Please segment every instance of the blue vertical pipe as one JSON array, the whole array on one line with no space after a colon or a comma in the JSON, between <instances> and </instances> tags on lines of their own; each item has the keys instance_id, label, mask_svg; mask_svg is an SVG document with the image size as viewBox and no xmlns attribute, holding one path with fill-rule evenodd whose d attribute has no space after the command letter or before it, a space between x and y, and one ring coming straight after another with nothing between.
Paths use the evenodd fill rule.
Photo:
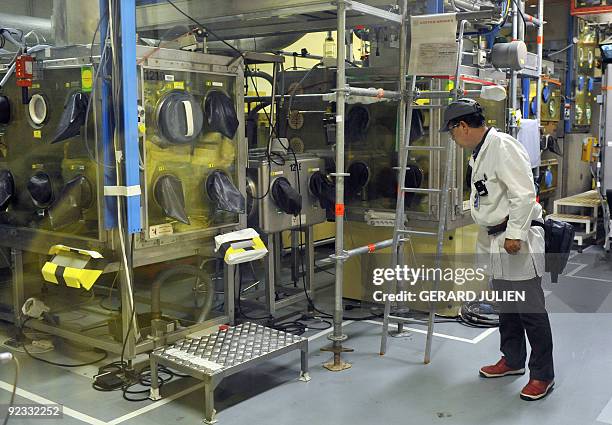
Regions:
<instances>
[{"instance_id":1,"label":"blue vertical pipe","mask_svg":"<svg viewBox=\"0 0 612 425\"><path fill-rule=\"evenodd\" d=\"M523 77L521 82L522 88L523 103L522 108L522 116L525 118L529 118L530 110L530 86L531 80L527 77ZM539 101L537 98L535 102ZM536 119L539 117L533 117Z\"/></svg>"},{"instance_id":2,"label":"blue vertical pipe","mask_svg":"<svg viewBox=\"0 0 612 425\"><path fill-rule=\"evenodd\" d=\"M495 39L501 30L501 27L494 27L490 32L486 32L484 35L487 43L487 47L490 49L494 46Z\"/></svg>"},{"instance_id":3,"label":"blue vertical pipe","mask_svg":"<svg viewBox=\"0 0 612 425\"><path fill-rule=\"evenodd\" d=\"M572 96L572 89L574 58L574 48L569 48L567 51L567 60L566 73L565 90L566 103L570 102L569 100ZM574 34L575 18L571 15L569 15L568 26L568 45L573 45L574 44L573 40ZM567 133L571 132L571 119L565 119L565 132Z\"/></svg>"},{"instance_id":4,"label":"blue vertical pipe","mask_svg":"<svg viewBox=\"0 0 612 425\"><path fill-rule=\"evenodd\" d=\"M112 120L110 104L111 90L111 80L107 78L110 74L111 64L111 60L106 60L105 63L100 63L101 68L100 73L101 83L100 87L101 105L101 140L100 140L103 158L105 166L103 172L104 186L116 186L116 173L114 167L115 161L112 136L113 132ZM116 197L104 197L104 225L105 229L109 230L117 227L117 201ZM99 28L100 38L101 56L104 52L108 21L108 0L99 0L100 14L100 26Z\"/></svg>"},{"instance_id":5,"label":"blue vertical pipe","mask_svg":"<svg viewBox=\"0 0 612 425\"><path fill-rule=\"evenodd\" d=\"M427 13L429 14L444 13L444 0L427 0Z\"/></svg>"},{"instance_id":6,"label":"blue vertical pipe","mask_svg":"<svg viewBox=\"0 0 612 425\"><path fill-rule=\"evenodd\" d=\"M124 147L125 171L125 186L129 187L140 186L139 154L137 118L137 86L136 45L136 22L135 15L136 9L135 0L122 0L118 2L120 9L121 46L121 74L122 82L121 89ZM140 199L140 195L127 196L127 229L130 234L141 232Z\"/></svg>"}]
</instances>

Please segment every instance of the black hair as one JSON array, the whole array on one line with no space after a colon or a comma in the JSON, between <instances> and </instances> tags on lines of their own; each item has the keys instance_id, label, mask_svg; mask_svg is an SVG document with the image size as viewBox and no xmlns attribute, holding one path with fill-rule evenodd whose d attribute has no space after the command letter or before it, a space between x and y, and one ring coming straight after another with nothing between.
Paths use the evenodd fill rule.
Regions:
<instances>
[{"instance_id":1,"label":"black hair","mask_svg":"<svg viewBox=\"0 0 612 425\"><path fill-rule=\"evenodd\" d=\"M448 127L450 128L456 125L462 121L466 123L470 128L479 128L485 126L485 119L484 115L480 112L476 112L471 114L465 115L451 120Z\"/></svg>"}]
</instances>

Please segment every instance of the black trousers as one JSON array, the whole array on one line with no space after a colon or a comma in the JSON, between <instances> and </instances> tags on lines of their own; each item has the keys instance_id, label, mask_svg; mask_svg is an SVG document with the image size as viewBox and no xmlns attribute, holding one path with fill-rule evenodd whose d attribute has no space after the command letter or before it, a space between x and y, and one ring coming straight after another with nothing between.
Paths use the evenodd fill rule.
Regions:
<instances>
[{"instance_id":1,"label":"black trousers","mask_svg":"<svg viewBox=\"0 0 612 425\"><path fill-rule=\"evenodd\" d=\"M541 284L541 277L525 281L493 280L493 289L499 292L516 291L525 293L525 301L500 302L500 325L499 329L501 337L500 349L506 359L508 366L514 369L524 368L527 355L525 333L532 349L529 361L530 378L545 381L554 380L553 349L552 334L548 314L545 307L545 299Z\"/></svg>"}]
</instances>

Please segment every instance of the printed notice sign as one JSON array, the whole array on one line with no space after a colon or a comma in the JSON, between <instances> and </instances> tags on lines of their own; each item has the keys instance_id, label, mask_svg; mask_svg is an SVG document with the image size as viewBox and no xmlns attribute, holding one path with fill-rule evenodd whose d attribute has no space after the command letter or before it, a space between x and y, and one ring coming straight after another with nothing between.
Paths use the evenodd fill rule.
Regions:
<instances>
[{"instance_id":1,"label":"printed notice sign","mask_svg":"<svg viewBox=\"0 0 612 425\"><path fill-rule=\"evenodd\" d=\"M455 75L457 63L458 44L456 40L457 23L456 14L449 13L447 14L425 15L411 17L411 40L409 67L408 74L413 75Z\"/></svg>"}]
</instances>

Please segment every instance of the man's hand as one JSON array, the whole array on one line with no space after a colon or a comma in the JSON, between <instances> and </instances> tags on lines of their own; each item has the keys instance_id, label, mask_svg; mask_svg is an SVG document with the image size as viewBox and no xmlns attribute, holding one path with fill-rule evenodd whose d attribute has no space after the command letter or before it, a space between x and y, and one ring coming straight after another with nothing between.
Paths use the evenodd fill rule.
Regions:
<instances>
[{"instance_id":1,"label":"man's hand","mask_svg":"<svg viewBox=\"0 0 612 425\"><path fill-rule=\"evenodd\" d=\"M516 254L520 251L521 245L521 240L509 239L505 239L504 248L509 254Z\"/></svg>"}]
</instances>

